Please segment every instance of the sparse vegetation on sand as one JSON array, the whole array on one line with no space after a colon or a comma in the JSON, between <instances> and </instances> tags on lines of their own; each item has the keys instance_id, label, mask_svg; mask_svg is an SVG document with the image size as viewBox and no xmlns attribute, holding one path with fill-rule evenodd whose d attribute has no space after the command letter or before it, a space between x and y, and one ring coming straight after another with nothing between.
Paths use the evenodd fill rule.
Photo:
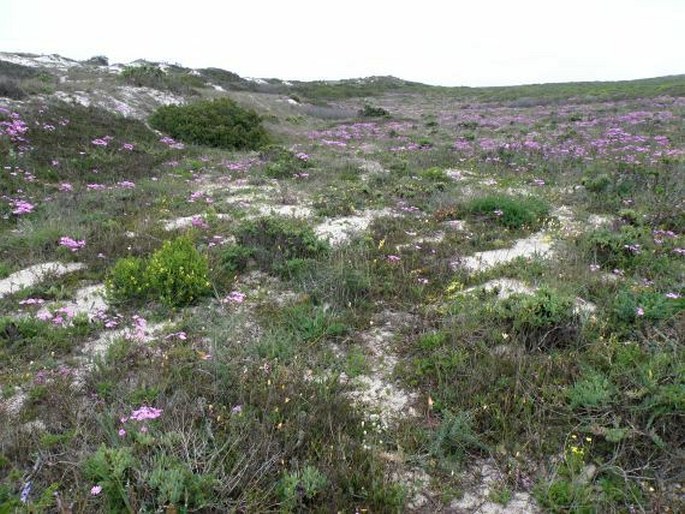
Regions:
<instances>
[{"instance_id":1,"label":"sparse vegetation on sand","mask_svg":"<svg viewBox=\"0 0 685 514\"><path fill-rule=\"evenodd\" d=\"M684 79L677 77L611 84L575 84L473 89L433 88L385 77L335 83L255 82L216 69L198 70L146 63L118 74L102 57L82 64L52 56L31 67L31 56L1 55L0 67L0 512L555 512L559 513L678 512L685 510L682 476L685 429L685 188Z\"/></svg>"}]
</instances>

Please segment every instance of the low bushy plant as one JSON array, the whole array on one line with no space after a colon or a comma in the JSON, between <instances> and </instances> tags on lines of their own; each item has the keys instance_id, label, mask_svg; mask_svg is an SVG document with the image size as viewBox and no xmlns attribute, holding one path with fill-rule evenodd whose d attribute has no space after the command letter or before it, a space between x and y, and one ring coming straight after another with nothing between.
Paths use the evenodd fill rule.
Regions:
<instances>
[{"instance_id":1,"label":"low bushy plant","mask_svg":"<svg viewBox=\"0 0 685 514\"><path fill-rule=\"evenodd\" d=\"M236 231L236 239L239 245L247 249L243 254L249 253L260 268L270 271L276 269L287 261L298 258L302 259L319 257L327 254L329 250L329 245L317 237L311 227L299 221L285 218L270 217L244 222ZM232 257L228 262L233 262Z\"/></svg>"},{"instance_id":2,"label":"low bushy plant","mask_svg":"<svg viewBox=\"0 0 685 514\"><path fill-rule=\"evenodd\" d=\"M292 177L306 169L311 167L308 155L303 153L295 153L277 145L270 145L260 152L260 158L266 162L264 169L265 173L268 177L279 179Z\"/></svg>"},{"instance_id":3,"label":"low bushy plant","mask_svg":"<svg viewBox=\"0 0 685 514\"><path fill-rule=\"evenodd\" d=\"M358 111L359 117L372 118L385 118L390 117L390 113L385 109L381 107L368 104L365 104L363 108Z\"/></svg>"},{"instance_id":4,"label":"low bushy plant","mask_svg":"<svg viewBox=\"0 0 685 514\"><path fill-rule=\"evenodd\" d=\"M574 311L574 300L551 289L543 287L532 294L521 294L513 295L496 305L496 316L499 320L508 324L521 342L531 349L544 349L556 346L566 346L577 338L579 330L579 317Z\"/></svg>"},{"instance_id":5,"label":"low bushy plant","mask_svg":"<svg viewBox=\"0 0 685 514\"><path fill-rule=\"evenodd\" d=\"M200 254L188 237L181 237L171 241L166 241L161 248L152 255L148 263L146 274L150 290L161 299L164 304L171 306L181 306L190 304L210 292L210 284L208 280L209 271L206 257Z\"/></svg>"},{"instance_id":6,"label":"low bushy plant","mask_svg":"<svg viewBox=\"0 0 685 514\"><path fill-rule=\"evenodd\" d=\"M265 145L269 139L267 132L261 124L261 118L253 110L246 110L233 101L227 98L205 101L200 101L185 105L172 105L160 107L149 119L151 126L181 141L188 143L230 149L256 149Z\"/></svg>"},{"instance_id":7,"label":"low bushy plant","mask_svg":"<svg viewBox=\"0 0 685 514\"><path fill-rule=\"evenodd\" d=\"M190 239L186 237L180 237L174 240L165 242L162 247L152 254L148 260L134 257L121 258L113 267L106 282L108 296L115 301L126 301L138 299L160 299L166 306L177 307L191 304L210 292L209 271L208 261L205 256L199 253Z\"/></svg>"}]
</instances>

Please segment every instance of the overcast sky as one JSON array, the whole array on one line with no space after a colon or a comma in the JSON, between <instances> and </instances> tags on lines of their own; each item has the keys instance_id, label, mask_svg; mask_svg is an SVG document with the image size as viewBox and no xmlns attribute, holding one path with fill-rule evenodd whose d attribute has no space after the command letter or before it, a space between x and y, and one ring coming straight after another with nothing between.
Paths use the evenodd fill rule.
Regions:
<instances>
[{"instance_id":1,"label":"overcast sky","mask_svg":"<svg viewBox=\"0 0 685 514\"><path fill-rule=\"evenodd\" d=\"M189 67L220 67L245 76L304 80L350 78L374 75L390 75L431 84L480 86L582 80L617 80L685 73L685 0L432 0L410 1L343 0L338 2L322 0L196 0L192 1L120 0L97 2L90 0L0 0L0 50L58 54L77 59L106 54L112 63L133 61L138 58L176 62Z\"/></svg>"}]
</instances>

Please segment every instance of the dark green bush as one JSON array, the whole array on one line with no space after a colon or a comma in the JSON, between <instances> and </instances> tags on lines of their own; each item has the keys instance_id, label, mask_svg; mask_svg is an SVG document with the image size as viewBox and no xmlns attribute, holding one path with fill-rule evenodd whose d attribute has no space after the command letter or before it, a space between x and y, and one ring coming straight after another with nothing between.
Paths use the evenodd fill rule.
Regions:
<instances>
[{"instance_id":1,"label":"dark green bush","mask_svg":"<svg viewBox=\"0 0 685 514\"><path fill-rule=\"evenodd\" d=\"M390 117L390 113L386 109L368 104L365 104L363 108L358 111L359 116L363 117L372 118L385 118Z\"/></svg>"},{"instance_id":2,"label":"dark green bush","mask_svg":"<svg viewBox=\"0 0 685 514\"><path fill-rule=\"evenodd\" d=\"M153 127L187 143L230 149L256 149L265 145L269 139L266 131L261 124L261 118L253 111L244 109L228 98L222 98L209 101L202 101L180 106L172 105L160 107L150 118L150 123Z\"/></svg>"}]
</instances>

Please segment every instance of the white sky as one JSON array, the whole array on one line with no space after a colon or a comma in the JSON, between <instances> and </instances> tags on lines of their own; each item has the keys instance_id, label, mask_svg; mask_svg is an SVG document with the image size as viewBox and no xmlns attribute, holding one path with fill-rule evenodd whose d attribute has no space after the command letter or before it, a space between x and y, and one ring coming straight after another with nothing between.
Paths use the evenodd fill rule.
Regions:
<instances>
[{"instance_id":1,"label":"white sky","mask_svg":"<svg viewBox=\"0 0 685 514\"><path fill-rule=\"evenodd\" d=\"M174 61L189 67L220 67L245 76L305 80L351 78L373 75L389 75L431 84L480 86L582 80L616 80L685 73L685 0L424 0L420 1L352 0L331 1L319 0L158 1L154 0L0 0L0 50L58 54L77 59L106 54L112 63L140 59Z\"/></svg>"}]
</instances>

